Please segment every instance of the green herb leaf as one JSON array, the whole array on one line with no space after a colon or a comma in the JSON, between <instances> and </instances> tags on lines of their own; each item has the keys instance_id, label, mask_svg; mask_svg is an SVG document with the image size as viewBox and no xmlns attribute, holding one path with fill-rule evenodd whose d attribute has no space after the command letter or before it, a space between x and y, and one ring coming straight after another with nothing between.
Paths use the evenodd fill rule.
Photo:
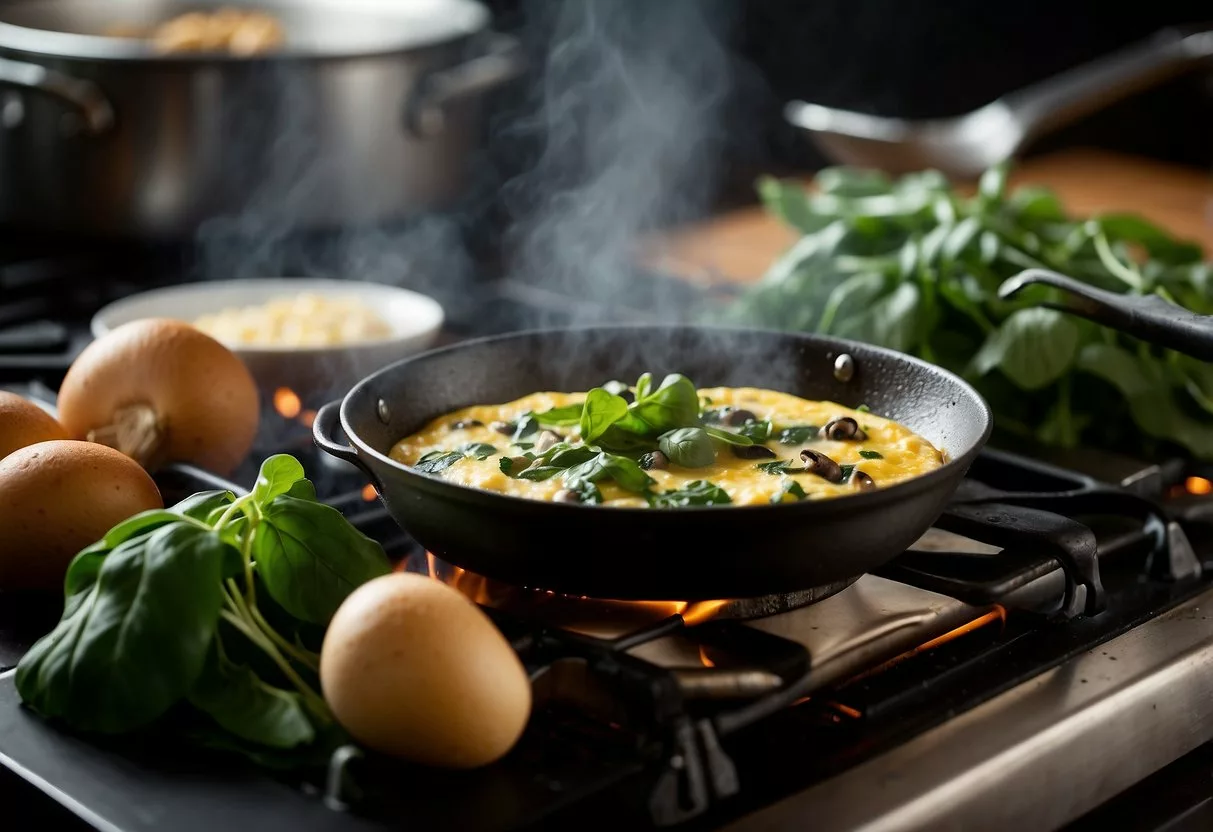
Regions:
<instances>
[{"instance_id":1,"label":"green herb leaf","mask_svg":"<svg viewBox=\"0 0 1213 832\"><path fill-rule=\"evenodd\" d=\"M731 500L728 494L721 488L710 481L696 480L679 489L649 495L648 500L651 507L658 508L670 508L730 504Z\"/></svg>"},{"instance_id":2,"label":"green herb leaf","mask_svg":"<svg viewBox=\"0 0 1213 832\"><path fill-rule=\"evenodd\" d=\"M261 505L267 504L277 496L287 493L296 482L305 479L304 469L297 459L287 454L279 454L267 458L262 464L255 484L252 490L253 500Z\"/></svg>"},{"instance_id":3,"label":"green herb leaf","mask_svg":"<svg viewBox=\"0 0 1213 832\"><path fill-rule=\"evenodd\" d=\"M211 525L218 517L235 499L235 495L229 491L212 490L196 493L167 509L174 514L190 518Z\"/></svg>"},{"instance_id":4,"label":"green herb leaf","mask_svg":"<svg viewBox=\"0 0 1213 832\"><path fill-rule=\"evenodd\" d=\"M819 431L819 426L811 425L801 425L797 426L789 426L784 428L779 432L777 440L780 444L792 446L804 444L816 437Z\"/></svg>"},{"instance_id":5,"label":"green herb leaf","mask_svg":"<svg viewBox=\"0 0 1213 832\"><path fill-rule=\"evenodd\" d=\"M212 718L225 730L242 739L270 748L291 749L312 742L316 733L300 695L268 684L249 668L233 664L223 652L220 641L217 637L212 643L203 672L188 695L189 702Z\"/></svg>"},{"instance_id":6,"label":"green herb leaf","mask_svg":"<svg viewBox=\"0 0 1213 832\"><path fill-rule=\"evenodd\" d=\"M780 475L787 473L793 462L789 460L774 460L757 464L756 466L759 470L769 474Z\"/></svg>"},{"instance_id":7,"label":"green herb leaf","mask_svg":"<svg viewBox=\"0 0 1213 832\"><path fill-rule=\"evenodd\" d=\"M771 498L770 502L774 504L801 501L807 498L807 495L798 481L789 478L782 482L780 490Z\"/></svg>"},{"instance_id":8,"label":"green herb leaf","mask_svg":"<svg viewBox=\"0 0 1213 832\"><path fill-rule=\"evenodd\" d=\"M613 425L628 414L628 404L622 397L612 394L601 388L595 388L588 393L580 420L580 430L582 441L588 444L595 442Z\"/></svg>"},{"instance_id":9,"label":"green herb leaf","mask_svg":"<svg viewBox=\"0 0 1213 832\"><path fill-rule=\"evenodd\" d=\"M708 433L701 428L682 428L663 434L659 439L659 448L673 464L689 468L704 467L715 463L715 451Z\"/></svg>"},{"instance_id":10,"label":"green herb leaf","mask_svg":"<svg viewBox=\"0 0 1213 832\"><path fill-rule=\"evenodd\" d=\"M842 482L844 483L849 481L856 467L856 464L844 464L840 466L842 477Z\"/></svg>"},{"instance_id":11,"label":"green herb leaf","mask_svg":"<svg viewBox=\"0 0 1213 832\"><path fill-rule=\"evenodd\" d=\"M517 479L523 479L533 481L544 481L564 472L568 468L551 465L544 466L535 466L529 467L520 472L516 476Z\"/></svg>"},{"instance_id":12,"label":"green herb leaf","mask_svg":"<svg viewBox=\"0 0 1213 832\"><path fill-rule=\"evenodd\" d=\"M770 437L772 433L772 423L768 420L752 420L739 428L739 434L751 440L755 443L765 443Z\"/></svg>"},{"instance_id":13,"label":"green herb leaf","mask_svg":"<svg viewBox=\"0 0 1213 832\"><path fill-rule=\"evenodd\" d=\"M709 426L704 429L709 436L713 438L734 446L749 446L754 444L754 440L744 435L723 429Z\"/></svg>"},{"instance_id":14,"label":"green herb leaf","mask_svg":"<svg viewBox=\"0 0 1213 832\"><path fill-rule=\"evenodd\" d=\"M390 572L391 566L379 544L350 525L338 510L326 505L282 494L264 507L253 541L252 549L257 571L274 600L295 617L315 624L326 624L338 607L351 592L366 581Z\"/></svg>"},{"instance_id":15,"label":"green herb leaf","mask_svg":"<svg viewBox=\"0 0 1213 832\"><path fill-rule=\"evenodd\" d=\"M460 447L458 451L465 456L475 457L478 460L483 460L496 453L497 449L493 445L480 442L466 444Z\"/></svg>"},{"instance_id":16,"label":"green herb leaf","mask_svg":"<svg viewBox=\"0 0 1213 832\"><path fill-rule=\"evenodd\" d=\"M579 502L586 504L602 504L603 497L598 487L592 482L588 480L579 480L565 485L577 494Z\"/></svg>"},{"instance_id":17,"label":"green herb leaf","mask_svg":"<svg viewBox=\"0 0 1213 832\"><path fill-rule=\"evenodd\" d=\"M991 335L973 360L974 371L982 376L997 368L1017 385L1026 390L1039 389L1057 380L1071 368L1075 358L1079 340L1078 328L1070 318L1055 310L1042 308L1032 308L1016 311Z\"/></svg>"},{"instance_id":18,"label":"green herb leaf","mask_svg":"<svg viewBox=\"0 0 1213 832\"><path fill-rule=\"evenodd\" d=\"M868 450L860 450L859 455L864 458L872 460L884 458L882 454L876 451Z\"/></svg>"},{"instance_id":19,"label":"green herb leaf","mask_svg":"<svg viewBox=\"0 0 1213 832\"><path fill-rule=\"evenodd\" d=\"M647 397L651 391L652 377L651 373L646 372L639 377L634 390L634 395L636 401Z\"/></svg>"},{"instance_id":20,"label":"green herb leaf","mask_svg":"<svg viewBox=\"0 0 1213 832\"><path fill-rule=\"evenodd\" d=\"M445 452L436 450L424 454L413 467L420 472L432 474L440 473L463 459L465 454L457 451Z\"/></svg>"},{"instance_id":21,"label":"green herb leaf","mask_svg":"<svg viewBox=\"0 0 1213 832\"><path fill-rule=\"evenodd\" d=\"M116 734L148 724L186 696L201 673L216 629L222 598L220 583L227 545L213 532L181 520L121 544L96 565L95 578L83 591L69 597L61 622L21 659L15 679L23 702L43 716L56 717L78 729Z\"/></svg>"},{"instance_id":22,"label":"green herb leaf","mask_svg":"<svg viewBox=\"0 0 1213 832\"><path fill-rule=\"evenodd\" d=\"M515 429L511 438L511 442L516 444L539 431L540 424L535 414L529 412L520 417L515 424Z\"/></svg>"},{"instance_id":23,"label":"green herb leaf","mask_svg":"<svg viewBox=\"0 0 1213 832\"><path fill-rule=\"evenodd\" d=\"M566 427L579 425L584 407L584 403L578 403L555 408L542 412L533 414L537 423L546 427Z\"/></svg>"},{"instance_id":24,"label":"green herb leaf","mask_svg":"<svg viewBox=\"0 0 1213 832\"><path fill-rule=\"evenodd\" d=\"M677 374L671 374L666 377L659 388L642 397L638 395L635 402L630 407L631 412L645 423L655 432L662 433L682 427L699 426L699 403L698 394L692 382L684 376Z\"/></svg>"},{"instance_id":25,"label":"green herb leaf","mask_svg":"<svg viewBox=\"0 0 1213 832\"><path fill-rule=\"evenodd\" d=\"M644 493L655 481L645 473L638 463L628 458L603 452L598 454L594 458L566 470L562 478L566 485L583 481L596 482L609 477L626 490L638 493Z\"/></svg>"}]
</instances>

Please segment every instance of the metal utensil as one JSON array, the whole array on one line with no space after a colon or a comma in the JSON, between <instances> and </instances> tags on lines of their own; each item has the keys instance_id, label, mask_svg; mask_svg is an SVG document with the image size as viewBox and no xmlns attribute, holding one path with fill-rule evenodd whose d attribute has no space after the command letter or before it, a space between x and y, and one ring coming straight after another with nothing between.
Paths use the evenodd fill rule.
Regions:
<instances>
[{"instance_id":1,"label":"metal utensil","mask_svg":"<svg viewBox=\"0 0 1213 832\"><path fill-rule=\"evenodd\" d=\"M1061 274L1043 269L1028 269L1006 281L999 287L999 296L1007 300L1029 285L1040 284L1062 290L1067 296L1065 303L1045 303L1041 305L1080 316L1156 345L1166 347L1204 361L1213 361L1213 317L1198 314L1155 295L1139 295L1119 294L1098 288Z\"/></svg>"},{"instance_id":2,"label":"metal utensil","mask_svg":"<svg viewBox=\"0 0 1213 832\"><path fill-rule=\"evenodd\" d=\"M899 173L932 168L957 178L973 178L992 165L1013 156L1033 140L1130 95L1151 87L1213 58L1213 30L1167 29L1141 42L1054 77L1006 95L964 116L918 121L876 116L799 101L788 103L784 115L793 124L806 130L816 145L835 162Z\"/></svg>"}]
</instances>

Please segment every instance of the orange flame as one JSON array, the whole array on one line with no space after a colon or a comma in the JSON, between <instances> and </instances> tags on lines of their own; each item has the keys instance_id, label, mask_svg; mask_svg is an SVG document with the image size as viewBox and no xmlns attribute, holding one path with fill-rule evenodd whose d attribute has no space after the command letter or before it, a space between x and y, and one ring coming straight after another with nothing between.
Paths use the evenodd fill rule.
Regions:
<instances>
[{"instance_id":1,"label":"orange flame","mask_svg":"<svg viewBox=\"0 0 1213 832\"><path fill-rule=\"evenodd\" d=\"M314 410L303 410L299 416L299 422L309 428L313 427L318 412Z\"/></svg>"},{"instance_id":2,"label":"orange flame","mask_svg":"<svg viewBox=\"0 0 1213 832\"><path fill-rule=\"evenodd\" d=\"M276 390L273 395L273 406L279 414L288 419L295 419L302 412L302 403L298 395L289 388L283 387Z\"/></svg>"},{"instance_id":3,"label":"orange flame","mask_svg":"<svg viewBox=\"0 0 1213 832\"><path fill-rule=\"evenodd\" d=\"M706 648L702 644L699 648L699 658L701 663L704 667L713 668L716 666L714 661L707 655Z\"/></svg>"},{"instance_id":4,"label":"orange flame","mask_svg":"<svg viewBox=\"0 0 1213 832\"><path fill-rule=\"evenodd\" d=\"M1185 481L1185 488L1188 493L1194 495L1207 495L1213 492L1213 483L1208 479L1201 477L1188 477Z\"/></svg>"},{"instance_id":5,"label":"orange flame","mask_svg":"<svg viewBox=\"0 0 1213 832\"><path fill-rule=\"evenodd\" d=\"M973 620L921 645L908 653L905 657L933 649L994 622L1005 623L1006 617L1006 610L1000 606L996 606L993 610Z\"/></svg>"},{"instance_id":6,"label":"orange flame","mask_svg":"<svg viewBox=\"0 0 1213 832\"><path fill-rule=\"evenodd\" d=\"M368 483L367 485L362 488L361 495L363 500L369 502L373 501L378 497L377 492L373 484Z\"/></svg>"}]
</instances>

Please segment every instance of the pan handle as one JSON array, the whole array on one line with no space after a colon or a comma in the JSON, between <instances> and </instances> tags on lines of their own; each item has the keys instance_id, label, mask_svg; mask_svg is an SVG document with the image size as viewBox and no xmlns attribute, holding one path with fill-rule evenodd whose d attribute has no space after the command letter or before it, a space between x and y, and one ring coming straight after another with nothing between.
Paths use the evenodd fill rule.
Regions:
<instances>
[{"instance_id":1,"label":"pan handle","mask_svg":"<svg viewBox=\"0 0 1213 832\"><path fill-rule=\"evenodd\" d=\"M1139 295L1119 294L1098 288L1058 273L1042 269L1029 269L1005 281L999 289L999 297L1009 299L1030 284L1042 284L1061 290L1069 296L1064 304L1047 303L1043 305L1083 317L1153 344L1172 349L1203 361L1213 361L1213 317L1200 315L1155 295Z\"/></svg>"},{"instance_id":2,"label":"pan handle","mask_svg":"<svg viewBox=\"0 0 1213 832\"><path fill-rule=\"evenodd\" d=\"M313 438L316 445L327 454L354 466L364 473L378 489L379 481L373 471L362 461L353 447L339 442L334 438L339 422L341 400L336 400L321 407L317 412L313 425Z\"/></svg>"},{"instance_id":3,"label":"pan handle","mask_svg":"<svg viewBox=\"0 0 1213 832\"><path fill-rule=\"evenodd\" d=\"M35 64L0 58L0 86L8 86L40 92L72 106L80 117L86 132L92 135L99 135L112 127L115 119L113 107L100 88L92 82Z\"/></svg>"},{"instance_id":4,"label":"pan handle","mask_svg":"<svg viewBox=\"0 0 1213 832\"><path fill-rule=\"evenodd\" d=\"M447 108L457 102L489 91L522 75L527 65L521 42L511 35L492 33L486 39L483 53L461 64L432 72L421 81L406 109L406 125L419 138L433 137L445 130Z\"/></svg>"}]
</instances>

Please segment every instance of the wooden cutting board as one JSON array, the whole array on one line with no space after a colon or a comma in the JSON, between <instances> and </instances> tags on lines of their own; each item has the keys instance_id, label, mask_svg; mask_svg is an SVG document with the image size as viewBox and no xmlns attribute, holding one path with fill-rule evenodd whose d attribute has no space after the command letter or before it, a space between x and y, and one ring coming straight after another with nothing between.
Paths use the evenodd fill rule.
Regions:
<instances>
[{"instance_id":1,"label":"wooden cutting board","mask_svg":"<svg viewBox=\"0 0 1213 832\"><path fill-rule=\"evenodd\" d=\"M1091 150L1070 150L1023 161L1013 176L1013 183L1052 187L1075 216L1113 210L1137 212L1174 233L1202 244L1213 257L1213 171L1169 165L1141 158ZM699 283L752 282L760 278L771 263L796 240L796 233L767 215L759 205L738 210L663 235L646 254L645 261L663 272Z\"/></svg>"}]
</instances>

